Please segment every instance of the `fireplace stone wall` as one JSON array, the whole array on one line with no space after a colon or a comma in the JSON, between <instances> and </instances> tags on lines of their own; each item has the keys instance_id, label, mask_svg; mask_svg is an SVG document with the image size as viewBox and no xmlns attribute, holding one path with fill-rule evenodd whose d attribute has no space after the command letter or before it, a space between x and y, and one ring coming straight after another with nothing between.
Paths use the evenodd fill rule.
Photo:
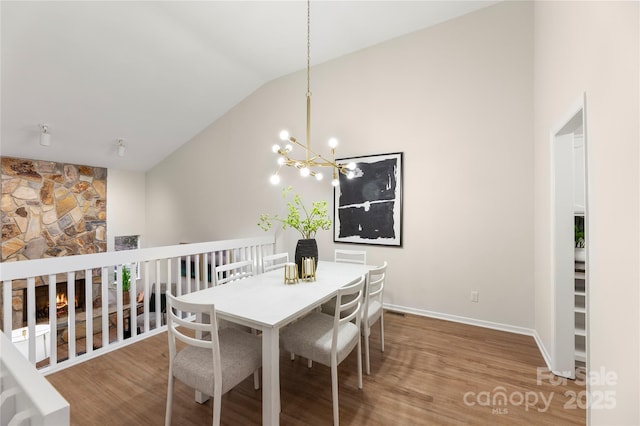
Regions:
<instances>
[{"instance_id":1,"label":"fireplace stone wall","mask_svg":"<svg viewBox=\"0 0 640 426\"><path fill-rule=\"evenodd\" d=\"M2 230L1 261L8 262L102 252L106 251L106 238L107 168L7 157L1 157L1 201L0 205ZM12 296L13 328L21 327L24 306L23 293L24 282L14 282ZM42 280L37 278L36 285L43 285Z\"/></svg>"}]
</instances>

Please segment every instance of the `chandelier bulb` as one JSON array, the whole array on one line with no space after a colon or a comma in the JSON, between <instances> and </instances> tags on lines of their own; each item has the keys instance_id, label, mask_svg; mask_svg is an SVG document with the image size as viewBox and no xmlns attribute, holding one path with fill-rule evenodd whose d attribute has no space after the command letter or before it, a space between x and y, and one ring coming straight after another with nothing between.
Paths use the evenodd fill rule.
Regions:
<instances>
[{"instance_id":1,"label":"chandelier bulb","mask_svg":"<svg viewBox=\"0 0 640 426\"><path fill-rule=\"evenodd\" d=\"M278 144L274 144L272 147L272 151L275 153L278 153L280 150L280 146Z\"/></svg>"},{"instance_id":2,"label":"chandelier bulb","mask_svg":"<svg viewBox=\"0 0 640 426\"><path fill-rule=\"evenodd\" d=\"M291 144L287 144L285 147L285 152L289 153L290 152L293 150L293 146Z\"/></svg>"},{"instance_id":3,"label":"chandelier bulb","mask_svg":"<svg viewBox=\"0 0 640 426\"><path fill-rule=\"evenodd\" d=\"M280 176L277 174L272 174L270 178L270 183L274 185L277 185L280 181Z\"/></svg>"},{"instance_id":4,"label":"chandelier bulb","mask_svg":"<svg viewBox=\"0 0 640 426\"><path fill-rule=\"evenodd\" d=\"M332 186L336 187L339 186L339 180L336 178L334 178L331 183L332 185Z\"/></svg>"},{"instance_id":5,"label":"chandelier bulb","mask_svg":"<svg viewBox=\"0 0 640 426\"><path fill-rule=\"evenodd\" d=\"M346 176L347 176L348 179L352 179L355 175L356 174L352 171L349 171Z\"/></svg>"},{"instance_id":6,"label":"chandelier bulb","mask_svg":"<svg viewBox=\"0 0 640 426\"><path fill-rule=\"evenodd\" d=\"M315 177L317 181L321 181L323 178L323 177L322 173L317 173L316 172Z\"/></svg>"},{"instance_id":7,"label":"chandelier bulb","mask_svg":"<svg viewBox=\"0 0 640 426\"><path fill-rule=\"evenodd\" d=\"M356 166L357 165L353 162L351 162L347 164L347 169L349 170L353 170L351 171L355 170Z\"/></svg>"},{"instance_id":8,"label":"chandelier bulb","mask_svg":"<svg viewBox=\"0 0 640 426\"><path fill-rule=\"evenodd\" d=\"M308 167L304 167L300 168L300 174L302 177L306 177L310 175L310 171Z\"/></svg>"},{"instance_id":9,"label":"chandelier bulb","mask_svg":"<svg viewBox=\"0 0 640 426\"><path fill-rule=\"evenodd\" d=\"M286 130L282 130L279 135L280 139L284 141L290 140L289 139L290 136L288 131Z\"/></svg>"},{"instance_id":10,"label":"chandelier bulb","mask_svg":"<svg viewBox=\"0 0 640 426\"><path fill-rule=\"evenodd\" d=\"M329 147L333 149L337 147L338 143L338 140L336 138L332 137L333 138L330 138L328 142L329 146Z\"/></svg>"},{"instance_id":11,"label":"chandelier bulb","mask_svg":"<svg viewBox=\"0 0 640 426\"><path fill-rule=\"evenodd\" d=\"M278 165L279 165L283 166L286 161L284 157L278 157L277 161Z\"/></svg>"}]
</instances>

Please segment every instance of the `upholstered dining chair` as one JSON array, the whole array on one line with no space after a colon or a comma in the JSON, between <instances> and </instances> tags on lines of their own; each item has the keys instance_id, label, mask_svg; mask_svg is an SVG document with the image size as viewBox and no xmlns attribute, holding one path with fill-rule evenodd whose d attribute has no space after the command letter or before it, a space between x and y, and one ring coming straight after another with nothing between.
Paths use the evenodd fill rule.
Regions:
<instances>
[{"instance_id":1,"label":"upholstered dining chair","mask_svg":"<svg viewBox=\"0 0 640 426\"><path fill-rule=\"evenodd\" d=\"M338 380L338 365L357 347L358 388L362 390L362 370L360 325L365 277L363 276L357 280L338 290L336 309L334 315L328 315L321 312L313 312L299 320L282 329L280 339L284 349L331 368L333 409L334 425L339 425ZM344 318L341 313L350 312Z\"/></svg>"},{"instance_id":2,"label":"upholstered dining chair","mask_svg":"<svg viewBox=\"0 0 640 426\"><path fill-rule=\"evenodd\" d=\"M228 283L229 282L249 277L254 275L254 265L252 260L245 260L219 265L215 267L214 280L216 286Z\"/></svg>"},{"instance_id":3,"label":"upholstered dining chair","mask_svg":"<svg viewBox=\"0 0 640 426\"><path fill-rule=\"evenodd\" d=\"M338 249L335 249L334 254L334 261L337 262L345 263L366 264L366 251L364 250Z\"/></svg>"},{"instance_id":4,"label":"upholstered dining chair","mask_svg":"<svg viewBox=\"0 0 640 426\"><path fill-rule=\"evenodd\" d=\"M284 252L282 253L278 253L270 255L264 256L262 260L263 272L267 272L279 268L283 268L285 264L289 262L289 257L288 253Z\"/></svg>"},{"instance_id":5,"label":"upholstered dining chair","mask_svg":"<svg viewBox=\"0 0 640 426\"><path fill-rule=\"evenodd\" d=\"M221 397L253 373L257 390L259 386L258 373L261 363L261 337L232 328L218 330L215 306L211 304L200 304L181 301L167 292L169 353L169 371L165 422L166 426L171 424L174 383L176 379L200 392L213 398L213 426L219 425L221 414ZM177 352L176 340L186 343L186 347ZM184 313L179 316L177 312Z\"/></svg>"},{"instance_id":6,"label":"upholstered dining chair","mask_svg":"<svg viewBox=\"0 0 640 426\"><path fill-rule=\"evenodd\" d=\"M387 263L386 261L380 266L372 269L368 272L368 276L364 298L365 298L362 316L362 330L364 338L365 352L365 371L368 376L370 373L370 364L369 339L371 327L376 321L380 321L380 329L381 351L384 352L384 329L383 294L386 275Z\"/></svg>"}]
</instances>

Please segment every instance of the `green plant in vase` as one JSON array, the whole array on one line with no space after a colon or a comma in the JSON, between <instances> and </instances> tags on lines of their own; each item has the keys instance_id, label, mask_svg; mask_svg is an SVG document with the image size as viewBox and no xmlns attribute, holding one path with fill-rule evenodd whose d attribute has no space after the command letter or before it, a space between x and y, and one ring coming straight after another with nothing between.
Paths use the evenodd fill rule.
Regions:
<instances>
[{"instance_id":1,"label":"green plant in vase","mask_svg":"<svg viewBox=\"0 0 640 426\"><path fill-rule=\"evenodd\" d=\"M281 222L283 229L291 228L297 230L303 238L297 242L295 258L299 271L301 275L301 257L313 257L317 265L318 257L317 243L314 238L318 230L330 230L332 223L328 213L328 204L325 200L313 202L310 208L305 207L302 199L299 194L294 194L291 200L292 187L290 186L282 189L282 195L284 199L288 199L287 204L288 215L283 218L277 215L261 214L259 218L258 226L266 231L270 230L274 222Z\"/></svg>"},{"instance_id":2,"label":"green plant in vase","mask_svg":"<svg viewBox=\"0 0 640 426\"><path fill-rule=\"evenodd\" d=\"M574 258L576 262L585 262L586 260L585 238L584 223L584 217L580 216L576 216L574 219Z\"/></svg>"},{"instance_id":3,"label":"green plant in vase","mask_svg":"<svg viewBox=\"0 0 640 426\"><path fill-rule=\"evenodd\" d=\"M130 288L130 270L127 266L122 266L122 288L123 292L129 292Z\"/></svg>"},{"instance_id":4,"label":"green plant in vase","mask_svg":"<svg viewBox=\"0 0 640 426\"><path fill-rule=\"evenodd\" d=\"M259 219L258 226L267 231L271 229L273 222L282 222L282 229L292 228L300 232L303 239L310 239L314 238L318 230L330 230L332 222L328 214L328 204L325 200L313 202L311 208L307 209L304 204L300 195L294 194L293 199L287 202L288 215L283 219L277 215L261 214ZM283 198L288 199L292 190L292 186L283 188L282 193Z\"/></svg>"},{"instance_id":5,"label":"green plant in vase","mask_svg":"<svg viewBox=\"0 0 640 426\"><path fill-rule=\"evenodd\" d=\"M574 234L575 248L585 248L584 231L579 229L578 224L574 225Z\"/></svg>"}]
</instances>

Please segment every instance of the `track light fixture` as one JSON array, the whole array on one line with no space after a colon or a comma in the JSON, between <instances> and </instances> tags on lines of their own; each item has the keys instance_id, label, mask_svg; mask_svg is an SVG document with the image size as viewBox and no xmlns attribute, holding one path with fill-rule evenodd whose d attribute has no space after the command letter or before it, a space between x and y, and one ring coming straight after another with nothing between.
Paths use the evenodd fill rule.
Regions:
<instances>
[{"instance_id":1,"label":"track light fixture","mask_svg":"<svg viewBox=\"0 0 640 426\"><path fill-rule=\"evenodd\" d=\"M125 157L126 147L124 140L122 139L117 139L117 155L120 157Z\"/></svg>"},{"instance_id":2,"label":"track light fixture","mask_svg":"<svg viewBox=\"0 0 640 426\"><path fill-rule=\"evenodd\" d=\"M51 142L50 134L48 131L48 124L40 124L41 131L40 138L40 145L45 146L50 146Z\"/></svg>"}]
</instances>

